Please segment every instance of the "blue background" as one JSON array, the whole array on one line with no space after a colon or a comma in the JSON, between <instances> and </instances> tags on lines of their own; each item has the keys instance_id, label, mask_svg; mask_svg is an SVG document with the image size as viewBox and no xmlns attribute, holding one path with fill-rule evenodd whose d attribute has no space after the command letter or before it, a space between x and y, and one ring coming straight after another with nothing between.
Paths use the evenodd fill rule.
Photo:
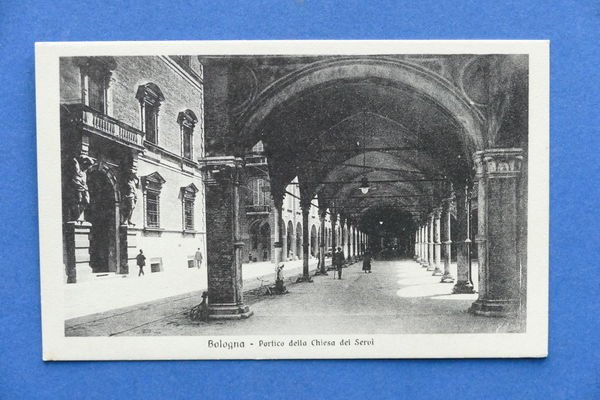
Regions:
<instances>
[{"instance_id":1,"label":"blue background","mask_svg":"<svg viewBox=\"0 0 600 400\"><path fill-rule=\"evenodd\" d=\"M373 1L313 1L307 0L194 2L190 1L108 0L86 4L82 1L13 2L5 0L0 3L0 67L3 92L0 96L0 133L2 148L0 159L0 205L2 271L0 275L0 399L69 398L213 398L396 398L427 399L465 397L492 399L532 399L536 398L579 399L600 398L598 239L597 235L599 116L599 53L600 3L596 1L570 1L562 3L546 1L421 1L417 2ZM42 363L41 346L38 252L34 80L34 41L222 39L437 39L551 39L551 263L550 356L543 360L450 360L320 361L170 362L110 362Z\"/></svg>"}]
</instances>

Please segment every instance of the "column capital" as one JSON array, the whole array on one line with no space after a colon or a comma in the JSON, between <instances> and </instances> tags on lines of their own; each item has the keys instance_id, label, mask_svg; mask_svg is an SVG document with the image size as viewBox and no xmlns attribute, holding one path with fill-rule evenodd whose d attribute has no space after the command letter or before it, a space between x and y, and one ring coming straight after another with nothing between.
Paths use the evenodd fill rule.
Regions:
<instances>
[{"instance_id":1,"label":"column capital","mask_svg":"<svg viewBox=\"0 0 600 400\"><path fill-rule=\"evenodd\" d=\"M238 183L238 172L244 166L244 162L242 158L233 156L214 156L210 157L204 157L199 159L200 168L204 173L204 181L206 185L216 185L225 180L229 180Z\"/></svg>"},{"instance_id":2,"label":"column capital","mask_svg":"<svg viewBox=\"0 0 600 400\"><path fill-rule=\"evenodd\" d=\"M485 175L489 178L508 178L518 176L521 172L523 156L523 150L519 148L508 148L502 149L491 149L475 152L473 156L475 167L476 177L480 178Z\"/></svg>"}]
</instances>

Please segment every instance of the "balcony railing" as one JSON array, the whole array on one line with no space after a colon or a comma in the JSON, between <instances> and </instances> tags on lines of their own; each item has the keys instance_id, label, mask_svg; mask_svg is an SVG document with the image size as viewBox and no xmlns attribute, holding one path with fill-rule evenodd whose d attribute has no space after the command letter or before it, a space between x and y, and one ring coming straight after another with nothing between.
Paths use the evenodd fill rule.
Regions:
<instances>
[{"instance_id":1,"label":"balcony railing","mask_svg":"<svg viewBox=\"0 0 600 400\"><path fill-rule=\"evenodd\" d=\"M69 106L68 110L72 117L73 122L79 123L85 128L92 131L127 144L132 144L141 147L143 146L143 139L144 135L141 131L126 124L81 104L73 106Z\"/></svg>"},{"instance_id":2,"label":"balcony railing","mask_svg":"<svg viewBox=\"0 0 600 400\"><path fill-rule=\"evenodd\" d=\"M267 158L266 156L258 155L249 155L245 157L245 159L246 165L259 166L263 166L267 165Z\"/></svg>"},{"instance_id":3,"label":"balcony railing","mask_svg":"<svg viewBox=\"0 0 600 400\"><path fill-rule=\"evenodd\" d=\"M247 215L248 214L269 214L271 211L271 206L269 205L248 205L245 207Z\"/></svg>"}]
</instances>

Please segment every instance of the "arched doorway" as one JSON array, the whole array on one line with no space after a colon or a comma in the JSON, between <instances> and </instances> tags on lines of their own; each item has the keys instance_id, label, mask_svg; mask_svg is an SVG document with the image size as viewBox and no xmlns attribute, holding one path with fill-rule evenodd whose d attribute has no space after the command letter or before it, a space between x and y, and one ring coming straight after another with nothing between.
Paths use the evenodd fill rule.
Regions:
<instances>
[{"instance_id":1,"label":"arched doorway","mask_svg":"<svg viewBox=\"0 0 600 400\"><path fill-rule=\"evenodd\" d=\"M264 223L260 228L260 232L259 255L259 259L262 261L268 261L271 256L271 231L269 223Z\"/></svg>"},{"instance_id":2,"label":"arched doorway","mask_svg":"<svg viewBox=\"0 0 600 400\"><path fill-rule=\"evenodd\" d=\"M260 220L256 220L251 223L249 231L250 245L247 256L248 257L247 262L258 261L260 250L259 248L261 240L259 229L260 225Z\"/></svg>"},{"instance_id":3,"label":"arched doorway","mask_svg":"<svg viewBox=\"0 0 600 400\"><path fill-rule=\"evenodd\" d=\"M303 257L302 244L302 227L300 223L298 222L296 226L296 255L299 260Z\"/></svg>"},{"instance_id":4,"label":"arched doorway","mask_svg":"<svg viewBox=\"0 0 600 400\"><path fill-rule=\"evenodd\" d=\"M101 168L95 168L88 172L87 179L90 196L90 204L86 212L86 217L91 224L90 237L90 246L89 250L90 258L90 263L93 273L100 273L119 272L119 238L118 233L119 219L118 194L115 188L115 181L109 173Z\"/></svg>"},{"instance_id":5,"label":"arched doorway","mask_svg":"<svg viewBox=\"0 0 600 400\"><path fill-rule=\"evenodd\" d=\"M318 241L317 230L315 225L312 225L311 230L310 240L311 252L312 257L316 257L317 253L318 245Z\"/></svg>"},{"instance_id":6,"label":"arched doorway","mask_svg":"<svg viewBox=\"0 0 600 400\"><path fill-rule=\"evenodd\" d=\"M286 243L287 245L286 251L287 250L286 258L289 259L293 257L294 248L293 241L294 236L293 231L293 225L291 221L289 221L287 227Z\"/></svg>"}]
</instances>

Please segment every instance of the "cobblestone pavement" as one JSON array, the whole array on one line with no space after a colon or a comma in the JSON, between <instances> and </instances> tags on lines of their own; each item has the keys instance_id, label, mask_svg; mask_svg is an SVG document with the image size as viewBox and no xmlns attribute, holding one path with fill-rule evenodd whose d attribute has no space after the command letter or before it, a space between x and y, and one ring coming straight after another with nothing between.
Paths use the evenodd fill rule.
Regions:
<instances>
[{"instance_id":1,"label":"cobblestone pavement","mask_svg":"<svg viewBox=\"0 0 600 400\"><path fill-rule=\"evenodd\" d=\"M374 261L372 274L363 273L358 263L344 269L342 280L333 279L332 271L328 276L315 276L312 283L288 284L289 293L281 296L258 296L251 292L246 295L246 300L255 314L247 320L231 321L191 322L185 313L200 300L200 292L190 293L119 310L69 320L66 324L67 336L148 335L234 335L269 334L332 334L351 333L356 334L405 333L522 332L522 323L515 319L474 316L466 311L478 295L451 295L453 284L440 283L440 276L434 276L412 260L397 261Z\"/></svg>"}]
</instances>

